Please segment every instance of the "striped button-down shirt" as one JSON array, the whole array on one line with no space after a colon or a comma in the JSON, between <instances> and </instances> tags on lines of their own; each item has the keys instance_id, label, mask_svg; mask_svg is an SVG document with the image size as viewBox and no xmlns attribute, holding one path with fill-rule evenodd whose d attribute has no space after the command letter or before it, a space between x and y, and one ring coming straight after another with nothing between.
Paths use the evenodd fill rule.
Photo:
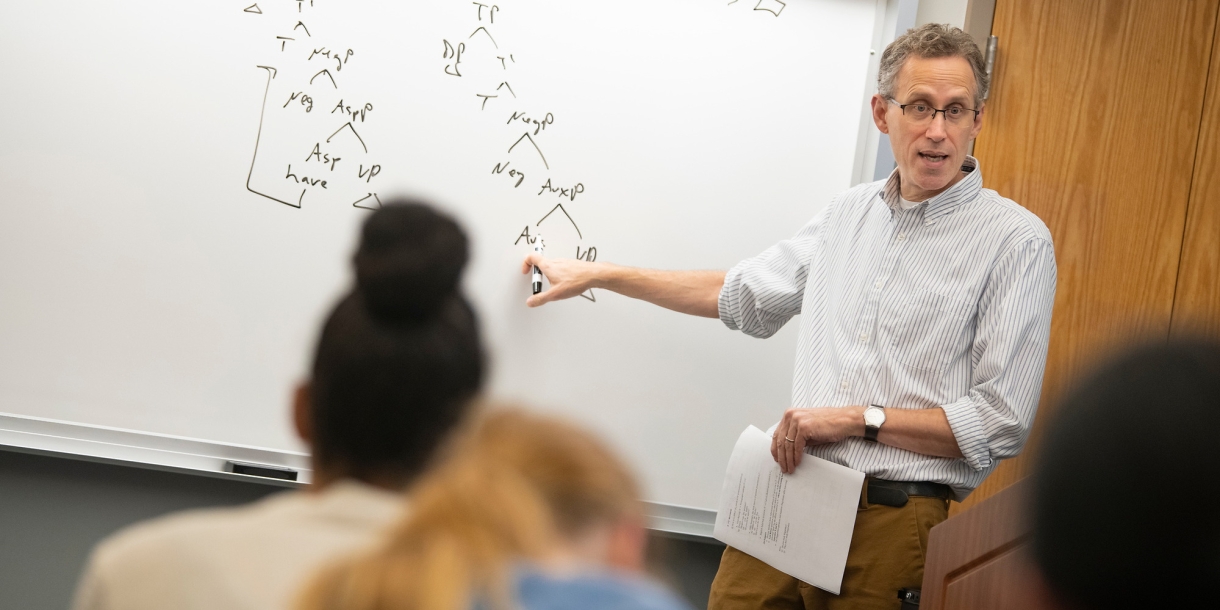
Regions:
<instances>
[{"instance_id":1,"label":"striped button-down shirt","mask_svg":"<svg viewBox=\"0 0 1220 610\"><path fill-rule=\"evenodd\" d=\"M810 447L808 453L888 480L940 482L950 486L961 501L997 466L999 460L1017 455L1025 443L1038 404L1057 275L1050 232L1034 214L982 185L981 170L976 159L967 156L964 178L941 194L907 211L900 208L898 170L886 180L860 185L841 194L794 237L729 270L719 300L720 317L727 326L760 338L772 335L793 316L801 314L791 406L810 407L878 404L890 409L943 408L964 458L933 457L852 437L841 442Z\"/></svg>"}]
</instances>

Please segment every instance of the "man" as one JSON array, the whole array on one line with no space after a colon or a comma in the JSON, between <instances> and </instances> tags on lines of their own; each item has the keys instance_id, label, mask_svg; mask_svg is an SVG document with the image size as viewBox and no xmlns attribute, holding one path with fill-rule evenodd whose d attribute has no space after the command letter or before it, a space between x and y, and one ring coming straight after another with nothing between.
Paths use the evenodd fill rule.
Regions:
<instances>
[{"instance_id":1,"label":"man","mask_svg":"<svg viewBox=\"0 0 1220 610\"><path fill-rule=\"evenodd\" d=\"M983 186L979 162L965 153L983 125L983 97L988 84L981 53L968 35L956 28L930 24L907 32L885 49L871 106L875 126L889 136L898 168L887 180L857 186L841 194L798 234L727 271L656 271L530 256L524 266L537 265L551 282L551 289L529 299L531 307L600 287L684 313L719 318L729 327L757 337L769 337L794 315L802 314L791 407L774 429L772 452L784 472L793 472L805 452L865 472L868 476L852 538L841 596L814 589L732 548L726 550L711 593L711 608L897 608L900 588L920 588L928 529L946 518L949 498L964 499L1002 460L1019 454L1035 413L1044 367L1056 276L1051 236L1039 218Z\"/></svg>"},{"instance_id":2,"label":"man","mask_svg":"<svg viewBox=\"0 0 1220 610\"><path fill-rule=\"evenodd\" d=\"M465 414L483 378L484 360L474 313L456 288L467 257L467 241L457 223L423 205L395 203L376 212L367 220L355 259L357 286L336 305L326 322L317 346L310 381L296 391L293 413L298 433L311 449L314 479L309 490L279 494L245 507L193 511L136 525L102 542L92 555L76 595L76 610L207 610L273 610L290 608L305 581L324 564L380 540L384 531L400 518L404 505L401 490L423 470L446 435Z\"/></svg>"}]
</instances>

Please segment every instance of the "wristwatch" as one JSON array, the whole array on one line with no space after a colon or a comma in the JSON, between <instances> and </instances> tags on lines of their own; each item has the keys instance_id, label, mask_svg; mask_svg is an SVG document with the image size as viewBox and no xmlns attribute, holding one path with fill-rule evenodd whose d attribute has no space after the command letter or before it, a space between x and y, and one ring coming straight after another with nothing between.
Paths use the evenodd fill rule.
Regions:
<instances>
[{"instance_id":1,"label":"wristwatch","mask_svg":"<svg viewBox=\"0 0 1220 610\"><path fill-rule=\"evenodd\" d=\"M884 423L886 419L884 407L877 405L869 405L864 412L865 431L864 438L866 441L877 442L877 438L880 428Z\"/></svg>"}]
</instances>

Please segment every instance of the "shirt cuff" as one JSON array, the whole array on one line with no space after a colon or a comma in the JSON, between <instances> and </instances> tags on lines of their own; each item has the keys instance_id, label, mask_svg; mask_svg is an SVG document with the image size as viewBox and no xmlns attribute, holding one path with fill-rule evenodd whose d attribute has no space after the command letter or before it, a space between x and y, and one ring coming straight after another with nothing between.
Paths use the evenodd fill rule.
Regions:
<instances>
[{"instance_id":1,"label":"shirt cuff","mask_svg":"<svg viewBox=\"0 0 1220 610\"><path fill-rule=\"evenodd\" d=\"M740 269L736 266L727 272L723 285L718 298L718 309L719 317L723 324L731 330L738 331L740 328L733 314L740 308L739 292L740 288L739 281Z\"/></svg>"},{"instance_id":2,"label":"shirt cuff","mask_svg":"<svg viewBox=\"0 0 1220 610\"><path fill-rule=\"evenodd\" d=\"M971 398L967 396L955 402L940 406L944 411L955 438L967 464L976 471L981 471L992 466L993 462L988 447L988 441L978 409Z\"/></svg>"}]
</instances>

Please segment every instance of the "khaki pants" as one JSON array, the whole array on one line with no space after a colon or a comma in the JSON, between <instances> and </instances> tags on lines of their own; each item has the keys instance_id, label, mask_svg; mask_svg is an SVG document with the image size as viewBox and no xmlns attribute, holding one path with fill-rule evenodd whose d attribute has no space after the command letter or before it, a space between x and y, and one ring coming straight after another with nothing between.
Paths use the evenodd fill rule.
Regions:
<instances>
[{"instance_id":1,"label":"khaki pants","mask_svg":"<svg viewBox=\"0 0 1220 610\"><path fill-rule=\"evenodd\" d=\"M931 497L913 497L901 508L869 504L863 493L851 541L840 595L834 595L795 579L732 547L726 548L710 592L709 610L898 610L902 604L896 595L900 588L921 588L929 530L947 518L948 500Z\"/></svg>"}]
</instances>

